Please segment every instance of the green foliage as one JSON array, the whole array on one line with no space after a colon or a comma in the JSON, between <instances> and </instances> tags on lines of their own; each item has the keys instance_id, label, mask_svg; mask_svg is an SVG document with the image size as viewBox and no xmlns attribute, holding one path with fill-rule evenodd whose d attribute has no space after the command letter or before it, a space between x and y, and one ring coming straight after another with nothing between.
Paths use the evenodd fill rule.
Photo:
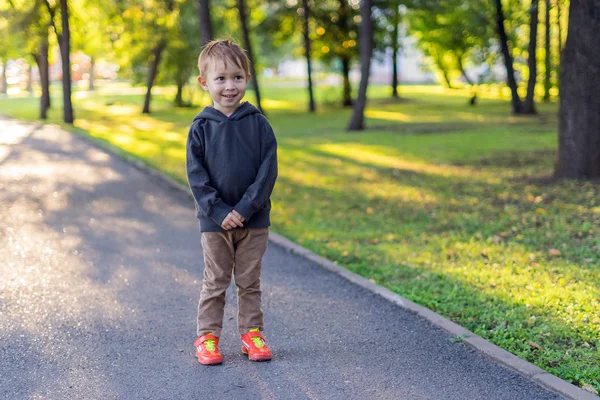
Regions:
<instances>
[{"instance_id":1,"label":"green foliage","mask_svg":"<svg viewBox=\"0 0 600 400\"><path fill-rule=\"evenodd\" d=\"M173 28L169 32L168 45L165 51L164 62L164 68L158 83L167 84L175 82L185 83L193 76L197 76L197 70L196 65L201 46L198 25L196 8L195 4L197 0L185 0L181 5L180 11L176 22Z\"/></svg>"},{"instance_id":2,"label":"green foliage","mask_svg":"<svg viewBox=\"0 0 600 400\"><path fill-rule=\"evenodd\" d=\"M29 62L34 62L32 55L39 52L40 38L49 36L49 32L51 21L46 6L42 0L29 1L23 0L0 0L0 6L2 10L2 15L6 16L5 22L0 24L0 30L4 39L0 44L0 53L9 58L28 58ZM51 39L50 44L55 46L55 40Z\"/></svg>"},{"instance_id":3,"label":"green foliage","mask_svg":"<svg viewBox=\"0 0 600 400\"><path fill-rule=\"evenodd\" d=\"M493 62L492 52L490 48L495 42L495 30L494 9L490 2L483 0L465 2L457 0L436 1L426 0L415 0L412 8L407 17L411 32L417 37L419 47L432 61L442 73L447 74L451 71L459 71L465 68L470 64L477 64L483 62Z\"/></svg>"},{"instance_id":4,"label":"green foliage","mask_svg":"<svg viewBox=\"0 0 600 400\"><path fill-rule=\"evenodd\" d=\"M360 20L358 1L340 0L327 0L323 1L310 1L310 36L312 43L313 57L328 65L334 64L336 69L340 69L339 62L340 58L345 57L352 61L358 59L358 24ZM293 54L297 56L304 54L302 34L302 20L304 13L301 0L278 0L269 3L268 7L264 7L266 14L265 22L258 28L263 35L271 37L271 43L278 48L284 46L294 48Z\"/></svg>"},{"instance_id":5,"label":"green foliage","mask_svg":"<svg viewBox=\"0 0 600 400\"><path fill-rule=\"evenodd\" d=\"M117 13L116 5L114 1L104 1L100 3L96 1L88 0L70 0L71 36L72 52L80 51L91 57L98 58L111 55L111 33L109 30L111 17Z\"/></svg>"},{"instance_id":6,"label":"green foliage","mask_svg":"<svg viewBox=\"0 0 600 400\"><path fill-rule=\"evenodd\" d=\"M135 83L141 83L146 81L150 64L153 59L153 51L160 43L164 43L168 48L170 38L177 35L176 31L180 13L180 8L184 0L159 0L150 2L142 0L128 0L119 3L116 14L112 16L111 26L109 28L113 42L113 49L121 68L120 70L124 77L130 76ZM159 79L161 79L161 71L159 67Z\"/></svg>"}]
</instances>

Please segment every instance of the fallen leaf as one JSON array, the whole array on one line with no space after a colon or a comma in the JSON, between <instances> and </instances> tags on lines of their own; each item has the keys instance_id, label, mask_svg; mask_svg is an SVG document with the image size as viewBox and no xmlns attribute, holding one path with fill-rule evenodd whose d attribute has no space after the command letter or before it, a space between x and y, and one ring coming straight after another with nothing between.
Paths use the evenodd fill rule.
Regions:
<instances>
[{"instance_id":1,"label":"fallen leaf","mask_svg":"<svg viewBox=\"0 0 600 400\"><path fill-rule=\"evenodd\" d=\"M582 385L582 389L589 392L597 395L599 394L597 390L592 386L591 385L586 383L587 384Z\"/></svg>"},{"instance_id":2,"label":"fallen leaf","mask_svg":"<svg viewBox=\"0 0 600 400\"><path fill-rule=\"evenodd\" d=\"M530 341L528 343L530 346L539 350L541 350L541 346L538 344L534 342Z\"/></svg>"},{"instance_id":3,"label":"fallen leaf","mask_svg":"<svg viewBox=\"0 0 600 400\"><path fill-rule=\"evenodd\" d=\"M488 240L494 243L499 243L503 241L504 239L500 236L496 235L488 238Z\"/></svg>"},{"instance_id":4,"label":"fallen leaf","mask_svg":"<svg viewBox=\"0 0 600 400\"><path fill-rule=\"evenodd\" d=\"M559 250L555 249L550 249L549 251L549 255L553 257L557 257L561 255L561 252Z\"/></svg>"}]
</instances>

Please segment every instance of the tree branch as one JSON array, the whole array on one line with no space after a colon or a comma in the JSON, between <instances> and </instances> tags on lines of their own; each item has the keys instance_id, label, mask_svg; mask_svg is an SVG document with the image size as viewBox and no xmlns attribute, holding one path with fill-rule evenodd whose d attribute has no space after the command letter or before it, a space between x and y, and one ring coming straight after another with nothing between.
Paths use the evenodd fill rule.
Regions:
<instances>
[{"instance_id":1,"label":"tree branch","mask_svg":"<svg viewBox=\"0 0 600 400\"><path fill-rule=\"evenodd\" d=\"M54 29L58 39L59 43L59 45L62 41L62 33L59 33L59 32L55 23L55 9L53 9L48 0L45 0L44 2L47 8L50 15L51 24Z\"/></svg>"}]
</instances>

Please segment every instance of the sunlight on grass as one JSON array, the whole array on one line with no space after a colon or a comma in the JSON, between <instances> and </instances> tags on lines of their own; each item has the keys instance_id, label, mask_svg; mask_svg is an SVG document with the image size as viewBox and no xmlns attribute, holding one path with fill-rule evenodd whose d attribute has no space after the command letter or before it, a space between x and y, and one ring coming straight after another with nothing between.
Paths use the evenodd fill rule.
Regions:
<instances>
[{"instance_id":1,"label":"sunlight on grass","mask_svg":"<svg viewBox=\"0 0 600 400\"><path fill-rule=\"evenodd\" d=\"M400 112L383 111L377 110L368 109L364 112L367 117L386 120L406 122L423 121L424 119L419 116L410 116ZM441 121L441 117L429 117L425 119L429 122L437 122Z\"/></svg>"},{"instance_id":2,"label":"sunlight on grass","mask_svg":"<svg viewBox=\"0 0 600 400\"><path fill-rule=\"evenodd\" d=\"M348 144L325 144L316 146L317 149L330 154L364 163L400 170L412 171L418 173L436 174L442 176L449 176L468 177L481 179L491 183L499 181L483 173L480 173L467 168L460 167L432 165L424 162L409 161L386 155L377 152L365 146L358 144Z\"/></svg>"},{"instance_id":3,"label":"sunlight on grass","mask_svg":"<svg viewBox=\"0 0 600 400\"><path fill-rule=\"evenodd\" d=\"M268 99L265 99L262 104L266 109L287 110L297 111L299 108L297 104L288 101Z\"/></svg>"},{"instance_id":4,"label":"sunlight on grass","mask_svg":"<svg viewBox=\"0 0 600 400\"><path fill-rule=\"evenodd\" d=\"M107 113L111 115L120 115L125 116L133 114L139 112L140 110L138 106L130 105L114 105L107 109Z\"/></svg>"}]
</instances>

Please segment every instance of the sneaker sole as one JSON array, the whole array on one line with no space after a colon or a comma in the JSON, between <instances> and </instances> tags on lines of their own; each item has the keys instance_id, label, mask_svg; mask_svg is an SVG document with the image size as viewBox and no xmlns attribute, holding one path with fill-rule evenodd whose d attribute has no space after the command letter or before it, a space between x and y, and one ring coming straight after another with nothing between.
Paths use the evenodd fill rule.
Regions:
<instances>
[{"instance_id":1,"label":"sneaker sole","mask_svg":"<svg viewBox=\"0 0 600 400\"><path fill-rule=\"evenodd\" d=\"M270 356L257 356L251 357L245 349L246 348L242 348L242 353L245 355L247 355L249 360L254 361L261 362L265 361L269 361L273 358Z\"/></svg>"},{"instance_id":2,"label":"sneaker sole","mask_svg":"<svg viewBox=\"0 0 600 400\"><path fill-rule=\"evenodd\" d=\"M221 364L223 363L223 359L203 359L196 354L198 359L198 362L203 365L216 365Z\"/></svg>"}]
</instances>

